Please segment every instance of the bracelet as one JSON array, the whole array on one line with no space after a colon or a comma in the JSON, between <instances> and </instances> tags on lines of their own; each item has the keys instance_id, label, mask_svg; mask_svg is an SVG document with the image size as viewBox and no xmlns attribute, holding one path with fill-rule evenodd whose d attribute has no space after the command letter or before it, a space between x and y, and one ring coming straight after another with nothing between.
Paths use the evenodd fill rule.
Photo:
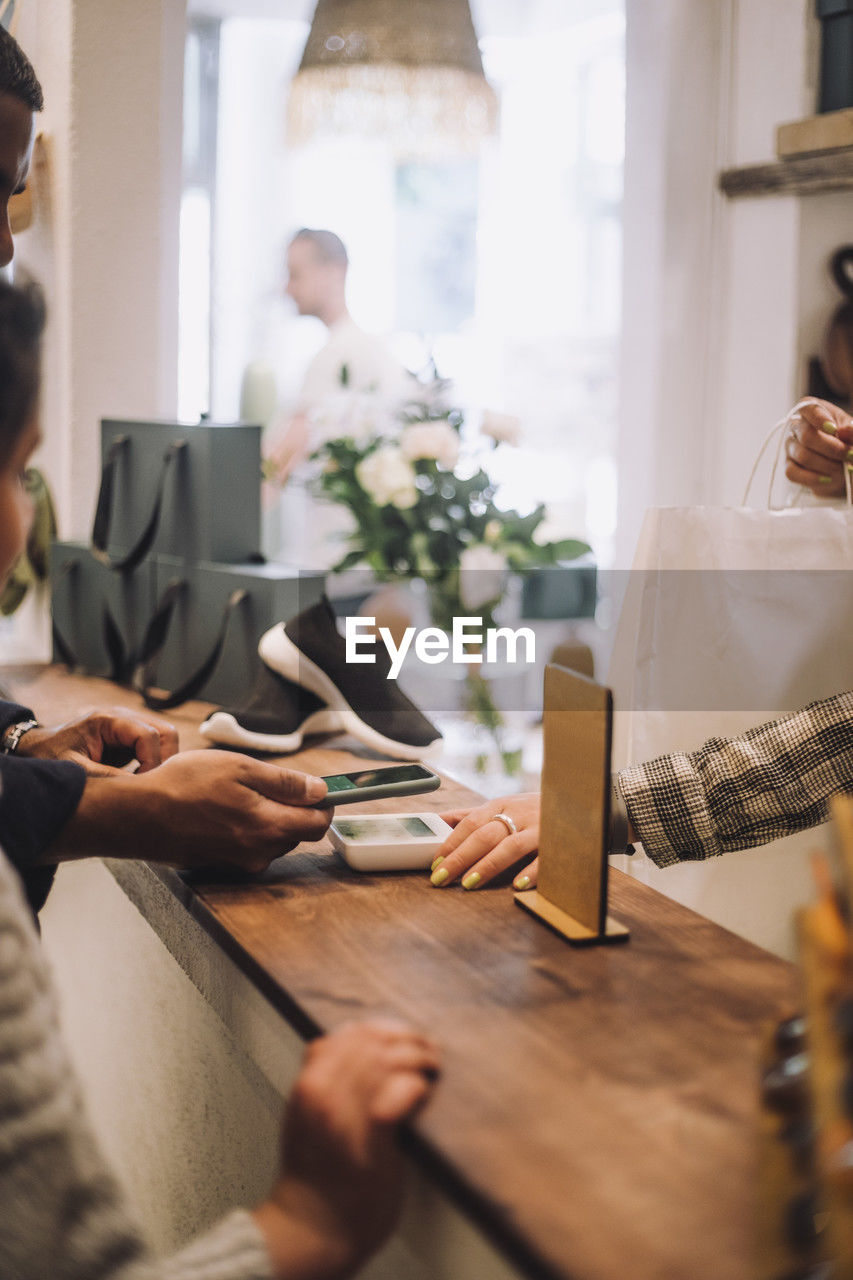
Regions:
<instances>
[{"instance_id":1,"label":"bracelet","mask_svg":"<svg viewBox=\"0 0 853 1280\"><path fill-rule=\"evenodd\" d=\"M39 723L35 718L17 722L7 728L0 741L0 751L5 754L12 754L16 752L22 737L33 728L40 727Z\"/></svg>"}]
</instances>

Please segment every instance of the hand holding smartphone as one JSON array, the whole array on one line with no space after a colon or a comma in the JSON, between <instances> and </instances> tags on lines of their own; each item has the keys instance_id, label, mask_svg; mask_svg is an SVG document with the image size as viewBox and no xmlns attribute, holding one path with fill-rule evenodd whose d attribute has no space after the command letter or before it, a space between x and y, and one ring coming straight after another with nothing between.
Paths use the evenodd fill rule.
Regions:
<instances>
[{"instance_id":1,"label":"hand holding smartphone","mask_svg":"<svg viewBox=\"0 0 853 1280\"><path fill-rule=\"evenodd\" d=\"M316 807L328 808L356 802L389 797L419 794L435 790L440 786L440 778L431 770L420 764L407 764L396 766L382 767L323 777L329 790L326 796Z\"/></svg>"}]
</instances>

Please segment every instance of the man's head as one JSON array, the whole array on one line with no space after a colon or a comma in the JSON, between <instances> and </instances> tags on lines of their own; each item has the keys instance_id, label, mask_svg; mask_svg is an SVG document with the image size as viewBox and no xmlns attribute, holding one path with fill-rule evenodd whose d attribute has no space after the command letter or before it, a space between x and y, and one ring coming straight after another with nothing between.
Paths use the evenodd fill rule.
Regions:
<instances>
[{"instance_id":1,"label":"man's head","mask_svg":"<svg viewBox=\"0 0 853 1280\"><path fill-rule=\"evenodd\" d=\"M43 109L42 90L32 66L17 42L0 26L0 267L8 265L14 252L9 216L9 202L13 194L23 189L29 169L35 132L35 114Z\"/></svg>"},{"instance_id":2,"label":"man's head","mask_svg":"<svg viewBox=\"0 0 853 1280\"><path fill-rule=\"evenodd\" d=\"M285 292L295 301L300 315L317 316L328 326L346 314L345 288L348 259L346 248L340 238L331 231L302 228L293 238L288 246L287 257L288 280Z\"/></svg>"},{"instance_id":3,"label":"man's head","mask_svg":"<svg viewBox=\"0 0 853 1280\"><path fill-rule=\"evenodd\" d=\"M0 587L24 547L32 516L32 508L23 483L23 474L31 454L40 441L39 398L41 367L41 342L45 319L44 301L40 290L33 285L21 290L0 280Z\"/></svg>"}]
</instances>

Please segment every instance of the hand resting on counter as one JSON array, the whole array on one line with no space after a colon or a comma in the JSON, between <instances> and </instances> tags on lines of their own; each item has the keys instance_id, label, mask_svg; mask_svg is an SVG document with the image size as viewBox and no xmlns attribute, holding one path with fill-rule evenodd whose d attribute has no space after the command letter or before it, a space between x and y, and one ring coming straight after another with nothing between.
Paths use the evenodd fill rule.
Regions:
<instances>
[{"instance_id":1,"label":"hand resting on counter","mask_svg":"<svg viewBox=\"0 0 853 1280\"><path fill-rule=\"evenodd\" d=\"M17 748L17 756L50 760L66 760L81 764L92 776L107 776L118 772L118 767L134 760L138 761L140 773L153 769L178 752L178 732L168 721L148 713L120 708L109 708L82 715L55 728L39 726L24 733Z\"/></svg>"},{"instance_id":2,"label":"hand resting on counter","mask_svg":"<svg viewBox=\"0 0 853 1280\"><path fill-rule=\"evenodd\" d=\"M403 1160L396 1142L396 1126L425 1104L440 1066L437 1045L412 1029L392 1021L349 1024L311 1045L290 1095L282 1130L282 1170L268 1200L254 1211L255 1220L264 1235L275 1273L291 1280L332 1280L351 1275L391 1232L399 1216L404 1192Z\"/></svg>"},{"instance_id":3,"label":"hand resting on counter","mask_svg":"<svg viewBox=\"0 0 853 1280\"><path fill-rule=\"evenodd\" d=\"M527 856L537 852L539 843L540 793L527 793L487 802L475 808L445 813L440 816L455 829L445 842L432 868L431 882L435 887L451 884L462 876L463 889L475 889L483 886ZM515 889L534 887L537 881L538 857L517 872L513 882ZM510 817L517 827L517 833L511 834L506 824L493 816L501 812Z\"/></svg>"}]
</instances>

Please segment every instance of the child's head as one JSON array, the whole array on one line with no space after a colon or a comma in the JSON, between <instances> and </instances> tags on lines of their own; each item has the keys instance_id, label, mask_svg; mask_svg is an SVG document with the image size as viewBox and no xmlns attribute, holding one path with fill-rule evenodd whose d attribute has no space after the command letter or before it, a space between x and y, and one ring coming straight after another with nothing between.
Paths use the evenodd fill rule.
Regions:
<instances>
[{"instance_id":1,"label":"child's head","mask_svg":"<svg viewBox=\"0 0 853 1280\"><path fill-rule=\"evenodd\" d=\"M0 584L4 579L24 547L32 516L31 505L24 488L23 474L31 454L40 441L38 412L40 382L41 340L45 319L45 308L41 291L35 286L16 288L0 280Z\"/></svg>"}]
</instances>

